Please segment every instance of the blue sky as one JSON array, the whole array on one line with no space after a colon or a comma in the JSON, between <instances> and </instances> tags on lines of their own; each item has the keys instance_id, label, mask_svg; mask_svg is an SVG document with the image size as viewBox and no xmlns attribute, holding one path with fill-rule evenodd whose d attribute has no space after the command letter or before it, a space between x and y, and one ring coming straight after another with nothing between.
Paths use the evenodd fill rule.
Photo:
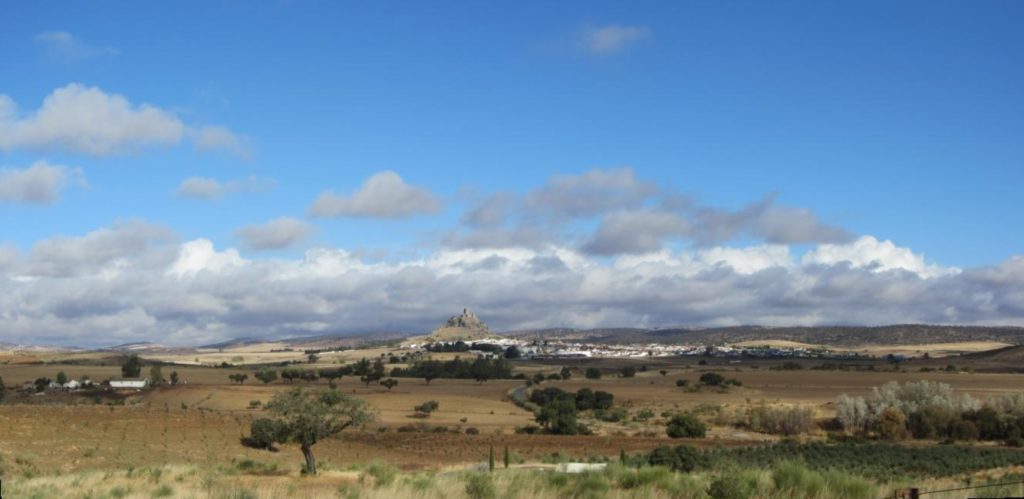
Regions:
<instances>
[{"instance_id":1,"label":"blue sky","mask_svg":"<svg viewBox=\"0 0 1024 499\"><path fill-rule=\"evenodd\" d=\"M43 258L35 248L56 237L76 238L133 221L164 227L173 246L206 239L220 253L235 248L246 262L301 261L312 250L329 248L398 266L471 246L477 251L530 247L531 251L573 250L608 268L619 259L665 250L674 255L782 244L795 262L821 244L849 245L865 236L905 249L929 265L960 270L996 268L1023 252L1020 185L1024 184L1024 30L1024 6L1016 2L689 2L373 3L281 1L277 2L92 3L10 2L0 9L0 90L12 108L0 123L0 170L24 173L40 160L53 167L46 196L0 187L0 222L15 278L35 277L24 267ZM560 178L636 183L658 191L568 217L534 195ZM647 323L717 323L706 316L641 313L634 304L604 303L597 309L545 322L628 322L639 316ZM93 124L118 95L134 114L151 105L170 135L152 132L145 116L110 125L103 151L83 145L98 138ZM705 214L739 214L768 195L775 225L800 226L781 236L767 228L723 229ZM414 197L381 202L408 208L388 215L348 198L381 171L398 175L376 198L409 193ZM464 223L468 212L498 192L514 197L506 223L484 228ZM101 98L53 111L60 129L30 123L47 98L63 90L74 99ZM645 242L613 240L615 220L637 228L636 211L658 212ZM797 315L733 317L737 321L818 323L861 320L805 310ZM182 182L191 177L217 182L220 194L183 195ZM328 191L349 207L317 215L310 206ZM952 321L1014 322L1017 303L1009 309ZM488 228L487 244L452 243ZM415 314L393 323L396 328L427 323ZM497 230L532 230L533 236L495 236ZM877 269L904 266L861 255ZM125 327L125 335L143 335L138 325ZM510 317L499 319L507 326L527 325ZM666 205L686 203L688 215Z\"/></svg>"}]
</instances>

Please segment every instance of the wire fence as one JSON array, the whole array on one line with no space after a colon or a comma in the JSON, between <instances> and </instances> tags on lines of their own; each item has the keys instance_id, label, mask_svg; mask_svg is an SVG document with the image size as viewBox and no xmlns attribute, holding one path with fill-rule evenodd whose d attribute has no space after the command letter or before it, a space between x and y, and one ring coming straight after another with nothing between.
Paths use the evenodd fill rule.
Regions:
<instances>
[{"instance_id":1,"label":"wire fence","mask_svg":"<svg viewBox=\"0 0 1024 499\"><path fill-rule=\"evenodd\" d=\"M898 498L917 499L918 497L933 494L946 493L970 490L1008 486L1017 485L1024 485L1024 480L1019 481L984 484L945 489L922 491L915 488L909 489L897 490L894 497Z\"/></svg>"}]
</instances>

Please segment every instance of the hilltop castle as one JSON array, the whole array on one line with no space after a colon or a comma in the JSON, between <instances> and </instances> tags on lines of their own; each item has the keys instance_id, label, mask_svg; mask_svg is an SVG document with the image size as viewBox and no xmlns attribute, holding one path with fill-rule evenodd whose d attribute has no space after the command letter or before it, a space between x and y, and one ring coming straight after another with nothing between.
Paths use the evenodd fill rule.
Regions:
<instances>
[{"instance_id":1,"label":"hilltop castle","mask_svg":"<svg viewBox=\"0 0 1024 499\"><path fill-rule=\"evenodd\" d=\"M430 340L447 342L456 341L466 341L486 339L494 336L487 325L472 312L464 307L462 314L453 316L448 319L445 324L433 331L430 337Z\"/></svg>"}]
</instances>

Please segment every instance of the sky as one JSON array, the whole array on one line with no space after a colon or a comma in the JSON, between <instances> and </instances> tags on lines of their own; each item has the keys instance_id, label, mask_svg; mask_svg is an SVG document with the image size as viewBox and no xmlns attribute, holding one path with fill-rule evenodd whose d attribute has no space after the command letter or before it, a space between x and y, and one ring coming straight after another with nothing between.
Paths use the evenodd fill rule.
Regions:
<instances>
[{"instance_id":1,"label":"sky","mask_svg":"<svg viewBox=\"0 0 1024 499\"><path fill-rule=\"evenodd\" d=\"M239 337L269 338L317 334L427 331L469 306L495 329L763 325L869 325L899 323L1024 325L1024 93L1024 5L1019 2L351 2L285 0L261 2L0 2L0 342L93 346L140 341L195 345Z\"/></svg>"}]
</instances>

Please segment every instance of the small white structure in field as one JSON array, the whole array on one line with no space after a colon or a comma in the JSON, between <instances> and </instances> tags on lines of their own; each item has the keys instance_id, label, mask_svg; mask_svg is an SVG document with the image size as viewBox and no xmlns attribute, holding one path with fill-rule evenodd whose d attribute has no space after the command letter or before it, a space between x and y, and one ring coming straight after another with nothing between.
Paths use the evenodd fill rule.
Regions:
<instances>
[{"instance_id":1,"label":"small white structure in field","mask_svg":"<svg viewBox=\"0 0 1024 499\"><path fill-rule=\"evenodd\" d=\"M562 473L578 473L602 471L607 468L607 463L592 463L571 462L567 463L559 463L557 466L556 471Z\"/></svg>"},{"instance_id":2,"label":"small white structure in field","mask_svg":"<svg viewBox=\"0 0 1024 499\"><path fill-rule=\"evenodd\" d=\"M80 382L76 380L71 380L65 383L64 382L63 388L67 390L72 390L80 388L82 386Z\"/></svg>"},{"instance_id":3,"label":"small white structure in field","mask_svg":"<svg viewBox=\"0 0 1024 499\"><path fill-rule=\"evenodd\" d=\"M149 378L140 379L136 379L126 378L127 379L115 380L111 380L109 385L113 388L126 388L139 389L147 387L149 384Z\"/></svg>"}]
</instances>

